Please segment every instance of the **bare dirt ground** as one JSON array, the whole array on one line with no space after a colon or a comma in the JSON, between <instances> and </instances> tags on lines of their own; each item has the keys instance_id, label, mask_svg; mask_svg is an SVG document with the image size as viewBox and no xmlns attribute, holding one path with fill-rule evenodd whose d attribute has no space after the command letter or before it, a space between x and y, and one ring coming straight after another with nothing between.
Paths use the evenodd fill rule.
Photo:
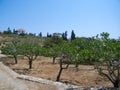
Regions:
<instances>
[{"instance_id":1,"label":"bare dirt ground","mask_svg":"<svg viewBox=\"0 0 120 90\"><path fill-rule=\"evenodd\" d=\"M28 59L27 58L21 59L19 59L18 64L14 64L14 59L5 60L5 62L3 62L15 71L20 74L28 75L31 76L38 77L46 79L55 81L59 70L59 65L58 63L54 64L52 64L52 58L50 58L41 56L36 59L38 60L33 61L33 67L30 71L28 68L29 67L28 63ZM90 86L112 86L111 82L105 78L102 77L98 75L96 70L95 70L93 65L80 65L78 69L78 70L77 72L74 66L75 65L70 65L68 69L64 69L61 76L61 82L68 83L81 86L85 87Z\"/></svg>"},{"instance_id":2,"label":"bare dirt ground","mask_svg":"<svg viewBox=\"0 0 120 90\"><path fill-rule=\"evenodd\" d=\"M10 69L8 68L7 70L7 67L0 63L0 90L57 90L59 89L55 86L43 84L35 82L33 82L25 80L15 78ZM11 60L4 60L5 62L3 63L9 63L7 62L11 63ZM5 57L5 55L1 55L0 53L0 60L1 62L1 57Z\"/></svg>"}]
</instances>

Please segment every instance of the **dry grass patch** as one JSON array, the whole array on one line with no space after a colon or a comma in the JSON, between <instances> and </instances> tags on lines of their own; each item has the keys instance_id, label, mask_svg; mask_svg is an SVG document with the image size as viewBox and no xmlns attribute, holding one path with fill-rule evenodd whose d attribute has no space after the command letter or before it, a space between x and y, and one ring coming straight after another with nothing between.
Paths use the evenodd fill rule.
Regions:
<instances>
[{"instance_id":1,"label":"dry grass patch","mask_svg":"<svg viewBox=\"0 0 120 90\"><path fill-rule=\"evenodd\" d=\"M24 60L20 60L19 59L18 64L14 64L10 62L14 62L14 60L5 60L7 61L3 63L8 63L6 64L10 66L9 67L16 71L17 73L31 76L38 77L46 79L55 81L59 70L59 65L58 63L54 64L52 64L52 58L50 58L41 56L36 59L38 60L33 61L33 67L30 71L28 68L29 67L27 58L22 59ZM78 85L87 87L85 86L111 86L113 85L109 82L110 81L104 78L99 76L94 68L94 66L92 65L81 65L80 64L79 69L77 72L76 69L75 70L74 65L70 65L68 69L63 70L61 77L61 82L62 82Z\"/></svg>"}]
</instances>

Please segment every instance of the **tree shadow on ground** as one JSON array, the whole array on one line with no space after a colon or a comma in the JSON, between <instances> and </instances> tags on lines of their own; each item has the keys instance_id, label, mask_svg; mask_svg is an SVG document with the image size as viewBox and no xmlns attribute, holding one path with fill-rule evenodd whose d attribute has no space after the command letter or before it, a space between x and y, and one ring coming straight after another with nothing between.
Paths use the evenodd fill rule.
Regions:
<instances>
[{"instance_id":1,"label":"tree shadow on ground","mask_svg":"<svg viewBox=\"0 0 120 90\"><path fill-rule=\"evenodd\" d=\"M32 69L24 68L19 69L17 68L13 68L14 71L20 74L25 74L23 75L28 74L29 74L31 70Z\"/></svg>"}]
</instances>

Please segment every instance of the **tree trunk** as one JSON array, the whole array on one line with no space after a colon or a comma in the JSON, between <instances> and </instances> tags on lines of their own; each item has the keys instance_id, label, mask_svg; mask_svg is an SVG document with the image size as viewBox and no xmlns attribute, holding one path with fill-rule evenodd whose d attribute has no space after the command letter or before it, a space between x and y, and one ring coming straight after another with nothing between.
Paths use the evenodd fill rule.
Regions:
<instances>
[{"instance_id":1,"label":"tree trunk","mask_svg":"<svg viewBox=\"0 0 120 90\"><path fill-rule=\"evenodd\" d=\"M29 69L32 69L32 60L30 58L29 63Z\"/></svg>"},{"instance_id":2,"label":"tree trunk","mask_svg":"<svg viewBox=\"0 0 120 90\"><path fill-rule=\"evenodd\" d=\"M53 64L55 64L55 61L56 57L53 57Z\"/></svg>"},{"instance_id":3,"label":"tree trunk","mask_svg":"<svg viewBox=\"0 0 120 90\"><path fill-rule=\"evenodd\" d=\"M60 66L59 72L57 76L56 81L60 81L60 77L63 69L62 66L62 59L60 59L60 64L59 62Z\"/></svg>"},{"instance_id":4,"label":"tree trunk","mask_svg":"<svg viewBox=\"0 0 120 90\"><path fill-rule=\"evenodd\" d=\"M115 81L113 84L115 88L119 88L119 81Z\"/></svg>"},{"instance_id":5,"label":"tree trunk","mask_svg":"<svg viewBox=\"0 0 120 90\"><path fill-rule=\"evenodd\" d=\"M57 76L56 81L60 81L60 77L62 73L63 68L64 69L67 69L69 65L69 64L68 62L66 67L64 67L62 66L64 57L63 56L60 60L59 64L60 66L59 72Z\"/></svg>"},{"instance_id":6,"label":"tree trunk","mask_svg":"<svg viewBox=\"0 0 120 90\"><path fill-rule=\"evenodd\" d=\"M58 81L59 83L60 79L60 78L63 68L60 68L59 72L57 76L56 81Z\"/></svg>"},{"instance_id":7,"label":"tree trunk","mask_svg":"<svg viewBox=\"0 0 120 90\"><path fill-rule=\"evenodd\" d=\"M78 68L79 64L77 60L75 62L75 67Z\"/></svg>"},{"instance_id":8,"label":"tree trunk","mask_svg":"<svg viewBox=\"0 0 120 90\"><path fill-rule=\"evenodd\" d=\"M15 56L14 54L15 64L17 64L18 63L17 58L16 54Z\"/></svg>"}]
</instances>

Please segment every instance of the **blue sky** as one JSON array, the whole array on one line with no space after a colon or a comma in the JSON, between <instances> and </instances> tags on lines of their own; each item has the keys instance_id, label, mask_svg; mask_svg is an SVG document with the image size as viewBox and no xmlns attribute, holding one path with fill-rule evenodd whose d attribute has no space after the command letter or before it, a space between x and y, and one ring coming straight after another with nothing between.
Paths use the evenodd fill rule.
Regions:
<instances>
[{"instance_id":1,"label":"blue sky","mask_svg":"<svg viewBox=\"0 0 120 90\"><path fill-rule=\"evenodd\" d=\"M76 35L76 36L83 37L89 37L94 36L102 32L106 32L110 33L110 37L113 38L118 38L120 35L120 0L0 0L0 30L4 30L8 28L9 27L12 29L17 29L21 28L25 29L26 32L36 33L37 34L42 31L43 35L47 35L47 32L52 33L57 32L62 33L66 31L68 31L68 36L70 37L71 32L73 29Z\"/></svg>"}]
</instances>

